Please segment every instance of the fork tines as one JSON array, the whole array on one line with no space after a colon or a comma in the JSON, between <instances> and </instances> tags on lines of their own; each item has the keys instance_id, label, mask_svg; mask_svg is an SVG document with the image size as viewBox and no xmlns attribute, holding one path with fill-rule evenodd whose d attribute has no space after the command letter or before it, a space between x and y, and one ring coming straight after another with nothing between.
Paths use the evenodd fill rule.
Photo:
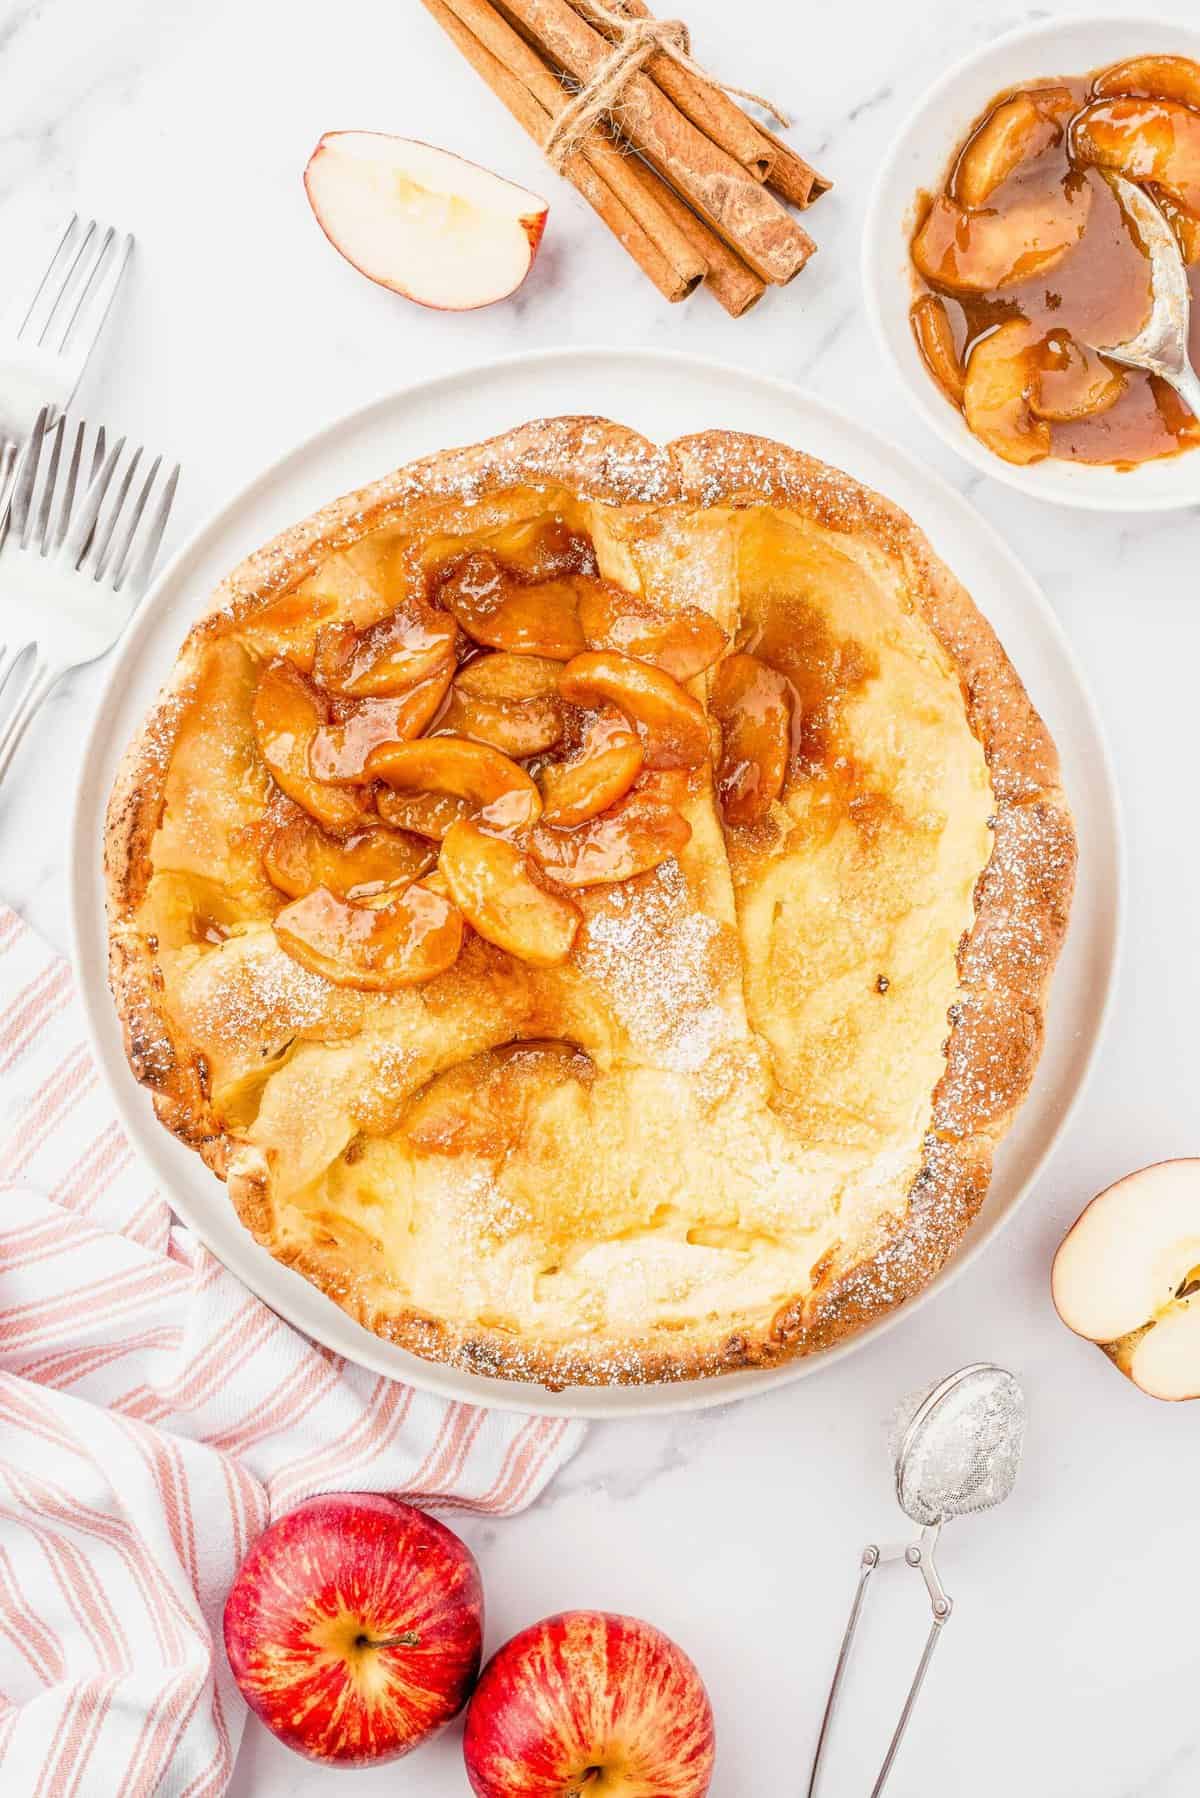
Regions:
<instances>
[{"instance_id":1,"label":"fork tines","mask_svg":"<svg viewBox=\"0 0 1200 1798\"><path fill-rule=\"evenodd\" d=\"M73 214L18 326L18 340L61 356L75 347L72 339L83 339L86 352L95 338L116 292L133 242L132 236L93 220L85 222Z\"/></svg>"},{"instance_id":2,"label":"fork tines","mask_svg":"<svg viewBox=\"0 0 1200 1798\"><path fill-rule=\"evenodd\" d=\"M165 531L178 483L179 464L164 473L162 456L156 456L138 484L144 452L141 446L128 450L124 436L109 448L103 425L94 431L83 421L72 424L62 417L51 427L44 407L17 472L7 524L10 546L46 557L59 556L70 568L83 570L98 582L106 580L113 591L127 590L136 599L144 591ZM82 495L76 504L82 476Z\"/></svg>"}]
</instances>

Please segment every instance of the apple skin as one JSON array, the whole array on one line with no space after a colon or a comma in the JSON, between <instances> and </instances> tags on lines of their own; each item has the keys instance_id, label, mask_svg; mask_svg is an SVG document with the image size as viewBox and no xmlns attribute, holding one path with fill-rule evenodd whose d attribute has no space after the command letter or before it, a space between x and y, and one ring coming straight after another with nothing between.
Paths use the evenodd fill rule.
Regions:
<instances>
[{"instance_id":1,"label":"apple skin","mask_svg":"<svg viewBox=\"0 0 1200 1798\"><path fill-rule=\"evenodd\" d=\"M704 1798L711 1783L715 1743L712 1710L703 1682L693 1663L671 1639L650 1624L628 1616L577 1610L552 1616L521 1631L497 1651L483 1671L467 1713L463 1748L468 1778L476 1798L660 1798Z\"/></svg>"},{"instance_id":2,"label":"apple skin","mask_svg":"<svg viewBox=\"0 0 1200 1798\"><path fill-rule=\"evenodd\" d=\"M371 1764L403 1756L425 1741L461 1711L480 1668L484 1600L478 1567L467 1545L442 1524L388 1494L332 1493L308 1499L271 1524L248 1554L236 1577L224 1610L224 1637L229 1662L248 1705L284 1744L311 1759L347 1766ZM392 1637L416 1637L390 1646Z\"/></svg>"},{"instance_id":3,"label":"apple skin","mask_svg":"<svg viewBox=\"0 0 1200 1798\"><path fill-rule=\"evenodd\" d=\"M1200 1158L1176 1158L1137 1169L1106 1188L1084 1208L1059 1245L1051 1272L1051 1295L1060 1318L1075 1334L1094 1344L1146 1396L1165 1402L1200 1400L1200 1298L1196 1290L1200 1257Z\"/></svg>"},{"instance_id":4,"label":"apple skin","mask_svg":"<svg viewBox=\"0 0 1200 1798\"><path fill-rule=\"evenodd\" d=\"M371 281L431 310L472 311L509 297L522 283L534 264L550 210L543 199L474 162L423 141L384 133L336 131L325 133L310 156L304 172L305 192L316 220L328 241L356 270ZM343 183L331 193L326 190L329 164L346 140L370 140L381 148L388 145L396 159L396 172L402 175L405 156L434 160L452 194L455 177L466 190L486 183L494 195L521 196L525 209L506 215L526 239L527 251L516 265L506 262L504 272L494 271L491 279L480 280L480 270L458 273L467 291L448 293L438 281L436 295L422 291L421 257L437 247L420 241L431 233L418 230L397 255L395 214L389 215L386 206L377 206L369 248L357 230L352 245L344 228L347 214L355 209L352 196L349 208ZM443 241L442 252L448 255L451 245ZM420 247L414 259L414 243Z\"/></svg>"}]
</instances>

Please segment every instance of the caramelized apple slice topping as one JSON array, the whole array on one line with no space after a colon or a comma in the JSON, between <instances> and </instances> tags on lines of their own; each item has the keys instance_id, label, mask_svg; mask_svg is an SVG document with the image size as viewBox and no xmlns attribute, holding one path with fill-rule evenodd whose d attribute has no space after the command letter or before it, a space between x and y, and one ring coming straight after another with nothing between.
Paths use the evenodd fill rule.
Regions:
<instances>
[{"instance_id":1,"label":"caramelized apple slice topping","mask_svg":"<svg viewBox=\"0 0 1200 1798\"><path fill-rule=\"evenodd\" d=\"M292 898L300 897L320 886L340 897L363 898L382 888L413 881L428 871L437 858L434 846L419 837L374 825L341 840L329 836L301 808L283 803L268 832L262 851L263 866L272 884Z\"/></svg>"},{"instance_id":2,"label":"caramelized apple slice topping","mask_svg":"<svg viewBox=\"0 0 1200 1798\"><path fill-rule=\"evenodd\" d=\"M491 652L477 655L463 665L456 676L455 685L459 691L495 704L557 697L562 663L544 657L503 652Z\"/></svg>"},{"instance_id":3,"label":"caramelized apple slice topping","mask_svg":"<svg viewBox=\"0 0 1200 1798\"><path fill-rule=\"evenodd\" d=\"M968 208L984 206L995 190L1023 163L1032 160L1062 140L1064 119L1070 115L1075 103L1069 89L1060 87L1019 93L996 107L975 132L963 150L953 176L952 187L954 198Z\"/></svg>"},{"instance_id":4,"label":"caramelized apple slice topping","mask_svg":"<svg viewBox=\"0 0 1200 1798\"><path fill-rule=\"evenodd\" d=\"M1055 422L1071 422L1101 413L1113 407L1125 388L1125 375L1109 365L1091 348L1080 344L1067 332L1054 331L1044 340L1037 353L1038 375L1029 399L1034 416Z\"/></svg>"},{"instance_id":5,"label":"caramelized apple slice topping","mask_svg":"<svg viewBox=\"0 0 1200 1798\"><path fill-rule=\"evenodd\" d=\"M589 650L610 650L657 665L682 683L693 678L717 660L726 643L725 634L713 619L698 607L687 605L668 615L659 612L640 596L598 582L580 594L579 616Z\"/></svg>"},{"instance_id":6,"label":"caramelized apple slice topping","mask_svg":"<svg viewBox=\"0 0 1200 1798\"><path fill-rule=\"evenodd\" d=\"M560 688L565 699L592 710L606 704L615 706L633 722L642 741L645 763L650 768L685 767L700 765L709 753L708 723L703 706L664 670L613 651L590 651L572 658L563 671Z\"/></svg>"},{"instance_id":7,"label":"caramelized apple slice topping","mask_svg":"<svg viewBox=\"0 0 1200 1798\"><path fill-rule=\"evenodd\" d=\"M460 682L455 682L447 708L438 721L435 734L456 735L493 746L509 756L518 759L542 753L551 748L562 736L562 709L557 697L545 697L516 701L492 701L463 690Z\"/></svg>"},{"instance_id":8,"label":"caramelized apple slice topping","mask_svg":"<svg viewBox=\"0 0 1200 1798\"><path fill-rule=\"evenodd\" d=\"M253 704L253 724L259 752L280 789L327 829L347 831L363 823L370 813L360 797L316 778L309 759L311 745L324 724L325 714L317 694L302 674L284 659L270 662L260 676Z\"/></svg>"},{"instance_id":9,"label":"caramelized apple slice topping","mask_svg":"<svg viewBox=\"0 0 1200 1798\"><path fill-rule=\"evenodd\" d=\"M556 882L567 887L581 888L622 881L652 870L687 844L692 828L674 807L649 794L635 793L616 806L573 830L539 824L530 837L531 851L546 873Z\"/></svg>"},{"instance_id":10,"label":"caramelized apple slice topping","mask_svg":"<svg viewBox=\"0 0 1200 1798\"><path fill-rule=\"evenodd\" d=\"M933 285L957 292L983 292L1033 278L1053 268L1082 237L1090 213L1091 190L1084 175L1071 175L1047 193L1004 211L969 212L946 196L937 196L912 244L912 257L920 273Z\"/></svg>"},{"instance_id":11,"label":"caramelized apple slice topping","mask_svg":"<svg viewBox=\"0 0 1200 1798\"><path fill-rule=\"evenodd\" d=\"M498 650L565 661L586 647L578 613L580 589L588 583L573 575L537 582L522 582L505 569L495 556L479 550L457 560L439 587L438 597L474 642Z\"/></svg>"},{"instance_id":12,"label":"caramelized apple slice topping","mask_svg":"<svg viewBox=\"0 0 1200 1798\"><path fill-rule=\"evenodd\" d=\"M608 706L588 719L577 754L565 762L548 764L540 773L544 820L550 824L569 827L581 824L619 801L631 788L642 771L644 756L640 738L624 714Z\"/></svg>"},{"instance_id":13,"label":"caramelized apple slice topping","mask_svg":"<svg viewBox=\"0 0 1200 1798\"><path fill-rule=\"evenodd\" d=\"M1177 102L1200 112L1200 67L1191 58L1168 55L1144 55L1118 63L1102 72L1093 83L1093 93L1099 97L1128 97Z\"/></svg>"},{"instance_id":14,"label":"caramelized apple slice topping","mask_svg":"<svg viewBox=\"0 0 1200 1798\"><path fill-rule=\"evenodd\" d=\"M1010 463L1025 465L1044 459L1051 450L1050 424L1033 416L1028 399L1037 379L1033 328L1023 321L1013 319L974 345L968 360L964 396L964 412L971 431L994 452Z\"/></svg>"},{"instance_id":15,"label":"caramelized apple slice topping","mask_svg":"<svg viewBox=\"0 0 1200 1798\"><path fill-rule=\"evenodd\" d=\"M495 550L508 568L529 581L541 581L573 573L595 573L595 551L589 537L570 528L562 518L530 520L521 525L506 527Z\"/></svg>"},{"instance_id":16,"label":"caramelized apple slice topping","mask_svg":"<svg viewBox=\"0 0 1200 1798\"><path fill-rule=\"evenodd\" d=\"M471 816L472 808L466 801L442 793L393 791L387 787L380 787L376 797L379 814L391 827L413 833L439 843L454 824Z\"/></svg>"},{"instance_id":17,"label":"caramelized apple slice topping","mask_svg":"<svg viewBox=\"0 0 1200 1798\"><path fill-rule=\"evenodd\" d=\"M438 712L449 687L453 668L453 663L397 696L358 700L343 722L324 726L315 734L310 751L310 764L314 773L325 780L363 784L369 777L364 773L369 756L382 745L406 742L418 737Z\"/></svg>"},{"instance_id":18,"label":"caramelized apple slice topping","mask_svg":"<svg viewBox=\"0 0 1200 1798\"><path fill-rule=\"evenodd\" d=\"M926 292L913 305L910 316L919 349L928 368L945 395L956 407L962 404L964 377L953 332L945 305L940 296Z\"/></svg>"},{"instance_id":19,"label":"caramelized apple slice topping","mask_svg":"<svg viewBox=\"0 0 1200 1798\"><path fill-rule=\"evenodd\" d=\"M488 834L472 821L455 824L443 841L439 864L455 903L478 934L522 961L535 966L551 966L563 962L569 954L581 921L577 908L566 898L546 891L532 876L529 860L514 844Z\"/></svg>"},{"instance_id":20,"label":"caramelized apple slice topping","mask_svg":"<svg viewBox=\"0 0 1200 1798\"><path fill-rule=\"evenodd\" d=\"M752 655L741 653L728 657L717 670L710 707L722 728L722 753L716 779L724 818L733 825L746 826L759 822L783 792L788 768L792 727L792 695L784 675Z\"/></svg>"},{"instance_id":21,"label":"caramelized apple slice topping","mask_svg":"<svg viewBox=\"0 0 1200 1798\"><path fill-rule=\"evenodd\" d=\"M339 986L387 992L429 980L453 966L461 948L463 920L455 905L417 881L380 903L356 904L322 886L293 902L276 915L273 927L281 948L301 965Z\"/></svg>"},{"instance_id":22,"label":"caramelized apple slice topping","mask_svg":"<svg viewBox=\"0 0 1200 1798\"><path fill-rule=\"evenodd\" d=\"M1149 101L1133 98L1099 100L1078 116L1073 127L1074 152L1082 160L1140 182L1153 182L1186 211L1200 217L1200 113L1176 101Z\"/></svg>"},{"instance_id":23,"label":"caramelized apple slice topping","mask_svg":"<svg viewBox=\"0 0 1200 1798\"><path fill-rule=\"evenodd\" d=\"M540 1103L552 1097L569 1079L587 1087L595 1077L595 1065L580 1048L559 1040L521 1040L480 1054L437 1075L411 1102L398 1129L420 1153L498 1158L524 1141L530 1115Z\"/></svg>"},{"instance_id":24,"label":"caramelized apple slice topping","mask_svg":"<svg viewBox=\"0 0 1200 1798\"><path fill-rule=\"evenodd\" d=\"M397 791L444 794L466 802L479 815L495 829L517 830L534 822L541 812L541 796L531 777L507 756L488 745L453 737L434 737L401 744L387 744L372 752L366 763L367 777L380 779Z\"/></svg>"},{"instance_id":25,"label":"caramelized apple slice topping","mask_svg":"<svg viewBox=\"0 0 1200 1798\"><path fill-rule=\"evenodd\" d=\"M317 633L313 669L315 678L331 691L354 697L377 697L397 694L443 670L453 671L457 630L452 618L411 596L395 612L360 631L347 621L324 626Z\"/></svg>"}]
</instances>

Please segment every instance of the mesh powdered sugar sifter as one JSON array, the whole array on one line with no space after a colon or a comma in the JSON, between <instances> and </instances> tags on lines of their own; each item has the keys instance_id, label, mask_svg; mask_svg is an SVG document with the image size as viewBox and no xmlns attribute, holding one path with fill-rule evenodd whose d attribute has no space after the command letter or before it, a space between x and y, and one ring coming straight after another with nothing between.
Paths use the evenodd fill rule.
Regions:
<instances>
[{"instance_id":1,"label":"mesh powdered sugar sifter","mask_svg":"<svg viewBox=\"0 0 1200 1798\"><path fill-rule=\"evenodd\" d=\"M921 1574L931 1601L932 1619L929 1634L870 1798L880 1798L935 1649L953 1608L934 1563L940 1529L950 1518L994 1507L1011 1493L1020 1462L1026 1415L1023 1391L1012 1375L990 1362L965 1366L901 1405L891 1431L897 1497L903 1510L922 1531L916 1542L867 1546L862 1553L859 1581L823 1715L808 1787L808 1798L815 1798L826 1744L870 1578L879 1564L899 1560Z\"/></svg>"}]
</instances>

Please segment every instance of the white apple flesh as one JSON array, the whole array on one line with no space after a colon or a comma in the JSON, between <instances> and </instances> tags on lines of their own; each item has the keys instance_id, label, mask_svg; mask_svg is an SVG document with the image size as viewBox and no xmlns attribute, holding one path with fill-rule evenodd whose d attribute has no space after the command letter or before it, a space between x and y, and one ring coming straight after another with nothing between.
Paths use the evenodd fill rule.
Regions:
<instances>
[{"instance_id":1,"label":"white apple flesh","mask_svg":"<svg viewBox=\"0 0 1200 1798\"><path fill-rule=\"evenodd\" d=\"M548 208L540 197L457 155L417 141L379 133L333 132L321 138L305 170L305 188L314 213L330 242L359 271L378 284L434 309L467 311L509 296L527 276L541 240Z\"/></svg>"},{"instance_id":2,"label":"white apple flesh","mask_svg":"<svg viewBox=\"0 0 1200 1798\"><path fill-rule=\"evenodd\" d=\"M1126 1176L1089 1203L1056 1252L1052 1273L1052 1296L1060 1317L1075 1333L1098 1344L1133 1383L1151 1396L1171 1401L1200 1397L1200 1158L1161 1162Z\"/></svg>"}]
</instances>

